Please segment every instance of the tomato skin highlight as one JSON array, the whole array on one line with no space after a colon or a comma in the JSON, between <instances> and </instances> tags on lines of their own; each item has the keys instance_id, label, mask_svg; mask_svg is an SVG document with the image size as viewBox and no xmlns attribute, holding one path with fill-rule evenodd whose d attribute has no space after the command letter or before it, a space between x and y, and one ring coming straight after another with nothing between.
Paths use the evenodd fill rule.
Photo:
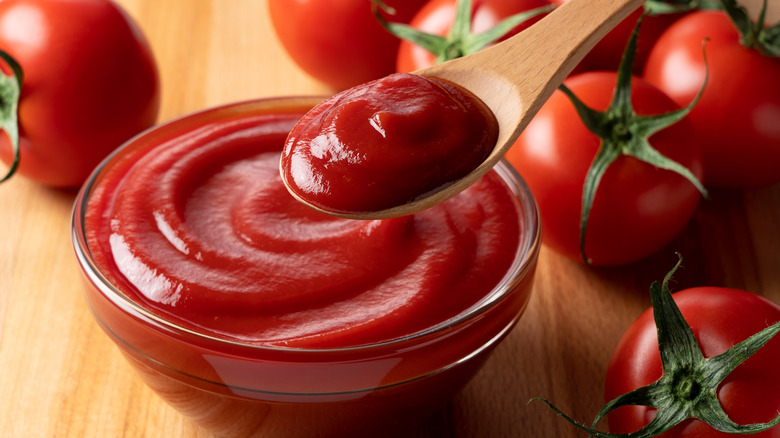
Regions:
<instances>
[{"instance_id":1,"label":"tomato skin highlight","mask_svg":"<svg viewBox=\"0 0 780 438\"><path fill-rule=\"evenodd\" d=\"M300 68L315 79L340 91L390 74L395 71L395 61L399 40L383 28L372 14L370 0L269 0L268 5L272 24L279 40L287 53ZM407 22L422 5L421 0L391 0L384 2L396 10L396 15L385 15L390 21Z\"/></svg>"},{"instance_id":2,"label":"tomato skin highlight","mask_svg":"<svg viewBox=\"0 0 780 438\"><path fill-rule=\"evenodd\" d=\"M705 357L713 357L771 324L780 320L780 306L755 294L740 290L717 287L696 287L673 293L674 299L699 342ZM731 419L740 424L770 421L780 410L780 377L777 373L777 364L780 359L780 338L775 337L731 373L718 389L718 398ZM627 330L615 350L607 371L605 393L606 400L653 382L661 376L661 362L658 348L656 326L649 308ZM607 415L611 433L628 433L638 430L654 417L654 409L642 406L621 407ZM734 436L716 431L701 421L689 419L658 437L668 438L724 438ZM750 436L760 438L780 438L780 427L776 427Z\"/></svg>"},{"instance_id":3,"label":"tomato skin highlight","mask_svg":"<svg viewBox=\"0 0 780 438\"><path fill-rule=\"evenodd\" d=\"M694 213L701 195L695 187L683 177L673 172L659 169L628 156L620 156L607 170L596 193L585 237L585 250L594 266L616 266L635 262L657 251L679 234ZM528 183L539 204L544 232L543 241L547 247L572 259L582 261L579 245L583 186L588 169L600 145L600 139L585 127L570 100L560 91L556 91L526 128L506 156ZM689 169L699 179L703 172L700 147L691 134L687 121L683 120L651 136L649 141L658 151ZM587 106L604 111L610 103L615 84L615 72L587 72L569 78L564 82ZM666 113L680 108L668 96L642 79L634 77L632 81L633 104L637 114L644 115Z\"/></svg>"},{"instance_id":4,"label":"tomato skin highlight","mask_svg":"<svg viewBox=\"0 0 780 438\"><path fill-rule=\"evenodd\" d=\"M151 49L141 30L130 16L112 1L98 0L5 0L0 3L0 48L10 54L23 67L24 77L18 111L20 132L20 174L47 185L58 187L74 187L80 185L99 162L123 142L156 122L160 103L160 88L158 71ZM9 164L14 159L7 135L0 135L0 159Z\"/></svg>"},{"instance_id":5,"label":"tomato skin highlight","mask_svg":"<svg viewBox=\"0 0 780 438\"><path fill-rule=\"evenodd\" d=\"M697 11L681 19L660 37L649 56L644 75L646 79L664 91L682 106L691 101L703 82L705 71L702 43L707 38L705 49L709 73L708 83L700 100L689 116L696 134L696 140L703 145L706 185L739 188L760 188L780 182L780 83L780 58L771 58L740 44L738 32L726 15L718 11Z\"/></svg>"},{"instance_id":6,"label":"tomato skin highlight","mask_svg":"<svg viewBox=\"0 0 780 438\"><path fill-rule=\"evenodd\" d=\"M472 33L480 33L492 28L502 20L515 14L550 5L550 1L544 0L474 0L472 4L472 14L471 29ZM456 6L457 0L429 0L412 18L409 25L424 32L441 36L447 35L451 28L456 14ZM422 47L406 40L402 40L398 49L398 53L395 67L397 72L410 72L436 64L435 56ZM515 28L500 40L511 37L541 19L541 15L526 21Z\"/></svg>"}]
</instances>

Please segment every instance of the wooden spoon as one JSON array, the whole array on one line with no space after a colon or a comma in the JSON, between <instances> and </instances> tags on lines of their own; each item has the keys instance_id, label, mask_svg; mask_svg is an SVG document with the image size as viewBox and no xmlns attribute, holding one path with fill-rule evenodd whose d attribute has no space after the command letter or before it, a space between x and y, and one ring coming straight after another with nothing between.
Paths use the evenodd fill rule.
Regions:
<instances>
[{"instance_id":1,"label":"wooden spoon","mask_svg":"<svg viewBox=\"0 0 780 438\"><path fill-rule=\"evenodd\" d=\"M568 0L541 20L512 38L470 55L442 63L414 72L416 74L439 77L455 83L469 90L485 102L495 115L499 126L497 144L485 161L470 173L437 192L403 205L375 212L345 213L324 212L329 214L357 219L372 219L396 217L414 213L440 203L462 191L488 172L505 154L544 103L597 42L638 7L643 4L645 0Z\"/></svg>"}]
</instances>

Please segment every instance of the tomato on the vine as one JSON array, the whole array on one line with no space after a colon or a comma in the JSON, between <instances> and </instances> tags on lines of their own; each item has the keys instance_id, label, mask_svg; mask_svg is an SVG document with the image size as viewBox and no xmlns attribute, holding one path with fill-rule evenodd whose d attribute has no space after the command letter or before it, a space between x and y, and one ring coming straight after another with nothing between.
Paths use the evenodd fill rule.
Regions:
<instances>
[{"instance_id":1,"label":"tomato on the vine","mask_svg":"<svg viewBox=\"0 0 780 438\"><path fill-rule=\"evenodd\" d=\"M595 196L585 236L585 253L594 265L620 265L633 262L651 254L665 245L681 231L695 211L701 195L695 186L683 177L671 171L658 168L627 155L617 158L605 172ZM601 139L582 122L573 104L562 91L557 90L543 106L518 139L506 156L528 183L539 205L544 232L543 241L550 248L573 259L581 259L580 243L582 198L586 176L601 144ZM661 153L690 170L699 179L702 175L701 150L684 118L678 123L651 136L650 143ZM615 88L616 74L608 72L587 72L569 78L563 83L587 105L598 110L606 110ZM678 105L662 92L645 81L635 77L632 82L631 95L637 114L659 114L679 109Z\"/></svg>"},{"instance_id":2,"label":"tomato on the vine","mask_svg":"<svg viewBox=\"0 0 780 438\"><path fill-rule=\"evenodd\" d=\"M746 291L716 287L697 287L673 293L673 298L698 341L704 356L711 358L724 352L736 344L780 320L780 306L757 295ZM718 387L716 396L729 418L739 424L763 423L772 420L780 411L780 375L777 370L780 359L780 337L776 336L728 375ZM661 358L652 310L647 310L629 328L616 348L607 371L605 397L609 400L658 380L662 372ZM627 433L639 430L655 416L655 409L644 405L618 408L607 416L611 433ZM733 435L717 431L702 421L689 419L659 436L669 438L725 438ZM780 425L749 436L759 438L780 438Z\"/></svg>"},{"instance_id":3,"label":"tomato on the vine","mask_svg":"<svg viewBox=\"0 0 780 438\"><path fill-rule=\"evenodd\" d=\"M606 171L594 199L585 237L585 252L594 265L619 265L633 262L651 254L665 245L681 231L695 211L701 195L694 185L680 175L640 161L633 157L625 155L618 158ZM583 188L589 169L600 146L600 139L583 124L575 108L563 92L556 91L526 128L506 156L528 183L539 205L544 233L542 238L548 247L573 259L580 259L580 224ZM685 119L653 135L650 141L658 151L692 171L700 179L702 175L701 151ZM607 72L588 72L570 78L564 82L583 102L598 110L606 109L615 86L615 74ZM632 98L638 114L657 114L680 109L675 103L655 87L635 77L632 83Z\"/></svg>"},{"instance_id":4,"label":"tomato on the vine","mask_svg":"<svg viewBox=\"0 0 780 438\"><path fill-rule=\"evenodd\" d=\"M394 73L399 40L385 30L372 15L372 0L268 0L268 7L274 29L283 47L294 62L309 75L334 89L345 89ZM421 0L382 0L395 10L395 14L386 16L389 20L407 22L422 5Z\"/></svg>"},{"instance_id":5,"label":"tomato on the vine","mask_svg":"<svg viewBox=\"0 0 780 438\"><path fill-rule=\"evenodd\" d=\"M739 31L726 13L719 11L697 11L682 18L667 30L659 39L649 55L644 75L646 79L664 91L678 103L684 105L692 99L701 85L705 74L705 59L701 45L706 40L706 60L710 74L707 86L700 100L689 116L696 134L696 141L704 146L705 181L708 185L743 188L753 188L771 185L780 182L780 79L780 39L775 35L773 54L762 54L758 49L742 45ZM757 33L749 38L759 41L773 41L760 38ZM779 35L780 23L773 34ZM749 19L741 21L747 26ZM763 24L757 24L763 30Z\"/></svg>"},{"instance_id":6,"label":"tomato on the vine","mask_svg":"<svg viewBox=\"0 0 780 438\"><path fill-rule=\"evenodd\" d=\"M667 244L681 231L695 211L701 194L707 194L700 182L702 176L701 151L685 118L693 103L682 109L659 89L631 73L641 18L629 40L623 60L617 72L588 72L569 77L545 103L521 134L506 156L528 183L539 205L546 246L566 256L596 265L621 265L634 262L649 255Z\"/></svg>"},{"instance_id":7,"label":"tomato on the vine","mask_svg":"<svg viewBox=\"0 0 780 438\"><path fill-rule=\"evenodd\" d=\"M538 397L573 425L599 438L633 437L638 438L724 438L737 434L768 438L780 438L780 375L776 371L780 358L780 306L759 296L746 291L716 287L696 287L672 294L668 286L669 281L682 262L682 257L661 283L656 281L650 287L651 308L644 312L627 330L613 353L606 375L606 403L596 415L590 426L581 423L561 411L549 401ZM608 417L610 432L602 432L596 428L604 417Z\"/></svg>"},{"instance_id":8,"label":"tomato on the vine","mask_svg":"<svg viewBox=\"0 0 780 438\"><path fill-rule=\"evenodd\" d=\"M80 185L99 162L123 142L156 122L160 103L159 78L156 63L149 45L135 21L114 2L103 0L5 0L0 3L0 49L12 58L21 68L23 75L17 110L10 122L18 132L19 142L18 173L50 186L71 187ZM0 159L9 164L15 162L16 150L5 125L5 135L0 135ZM1 62L4 86L18 86L9 76L15 76L6 61ZM12 105L8 102L0 102L5 106Z\"/></svg>"},{"instance_id":9,"label":"tomato on the vine","mask_svg":"<svg viewBox=\"0 0 780 438\"><path fill-rule=\"evenodd\" d=\"M473 34L479 34L494 28L504 20L514 15L540 8L553 8L548 0L474 0L471 5L471 17L469 31ZM463 0L429 0L416 14L409 23L411 27L425 33L434 35L443 36L447 35L450 31L456 18L457 2ZM436 55L414 42L404 39L399 46L396 67L397 72L409 72L430 66L437 62ZM495 41L500 41L516 34L528 27L542 18L542 14L527 18ZM447 50L460 50L456 47L451 47ZM448 58L463 56L459 53Z\"/></svg>"}]
</instances>

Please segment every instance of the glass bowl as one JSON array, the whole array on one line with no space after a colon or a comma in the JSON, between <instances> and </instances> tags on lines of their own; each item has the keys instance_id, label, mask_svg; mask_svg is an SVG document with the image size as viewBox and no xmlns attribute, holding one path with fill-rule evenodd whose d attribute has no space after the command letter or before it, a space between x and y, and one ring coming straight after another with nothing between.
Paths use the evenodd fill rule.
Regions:
<instances>
[{"instance_id":1,"label":"glass bowl","mask_svg":"<svg viewBox=\"0 0 780 438\"><path fill-rule=\"evenodd\" d=\"M101 164L83 186L75 202L72 220L72 236L76 257L83 274L85 298L97 322L148 385L167 402L202 427L221 436L308 437L391 436L440 410L478 371L496 345L510 332L528 303L540 245L540 226L536 203L528 187L510 165L503 161L494 170L512 193L519 217L520 238L510 269L490 293L455 316L405 336L372 343L331 348L308 348L261 345L218 336L174 321L130 298L124 283L112 279L104 265L96 261L94 243L89 240L87 215L96 193L109 189L105 175L120 168L128 158L155 152L159 145L184 139L193 129L278 112L304 112L322 99L315 97L284 97L237 103L198 112L160 125L128 141Z\"/></svg>"}]
</instances>

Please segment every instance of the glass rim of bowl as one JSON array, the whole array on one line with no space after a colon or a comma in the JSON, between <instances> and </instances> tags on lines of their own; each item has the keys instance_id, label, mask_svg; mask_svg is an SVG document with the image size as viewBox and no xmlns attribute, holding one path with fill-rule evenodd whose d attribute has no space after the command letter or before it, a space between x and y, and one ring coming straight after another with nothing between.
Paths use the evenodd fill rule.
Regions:
<instances>
[{"instance_id":1,"label":"glass rim of bowl","mask_svg":"<svg viewBox=\"0 0 780 438\"><path fill-rule=\"evenodd\" d=\"M91 194L102 172L119 153L153 134L174 129L180 124L222 112L234 114L243 112L312 106L322 100L322 96L283 96L256 99L225 104L200 110L176 117L152 127L127 140L104 159L92 172L78 192L73 205L70 224L72 244L80 267L91 283L99 289L100 294L115 303L120 302L124 305L121 310L126 313L131 310L133 315L177 333L181 333L207 341L255 350L285 352L339 352L365 350L402 343L443 331L469 321L486 312L507 297L529 274L538 257L541 245L541 225L538 204L524 179L506 159L502 159L493 169L509 189L519 204L521 228L518 247L511 265L499 283L484 297L456 315L424 329L402 336L376 342L329 348L312 348L262 344L219 337L186 327L171 321L138 303L112 284L95 262L86 240L85 223L84 219Z\"/></svg>"}]
</instances>

